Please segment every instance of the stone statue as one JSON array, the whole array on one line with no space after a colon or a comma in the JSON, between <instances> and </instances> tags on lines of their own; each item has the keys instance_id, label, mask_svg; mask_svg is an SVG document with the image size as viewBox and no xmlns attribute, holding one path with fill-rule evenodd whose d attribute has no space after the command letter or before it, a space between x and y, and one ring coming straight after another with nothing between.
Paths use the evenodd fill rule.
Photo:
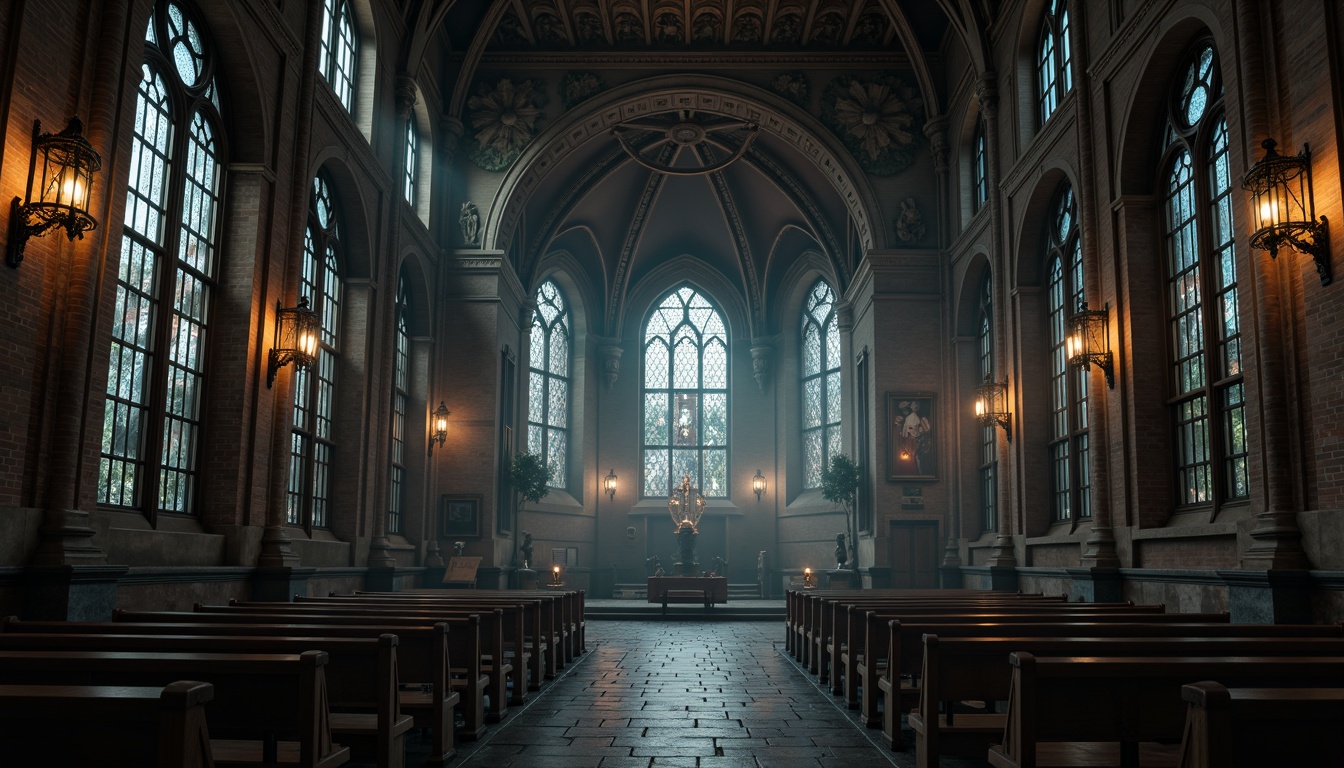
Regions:
<instances>
[{"instance_id":1,"label":"stone statue","mask_svg":"<svg viewBox=\"0 0 1344 768\"><path fill-rule=\"evenodd\" d=\"M466 541L453 541L454 556L462 556L466 545Z\"/></svg>"},{"instance_id":2,"label":"stone statue","mask_svg":"<svg viewBox=\"0 0 1344 768\"><path fill-rule=\"evenodd\" d=\"M848 559L847 554L846 539L844 532L836 535L836 548L835 553L837 561L837 570L844 568Z\"/></svg>"},{"instance_id":3,"label":"stone statue","mask_svg":"<svg viewBox=\"0 0 1344 768\"><path fill-rule=\"evenodd\" d=\"M520 547L523 557L523 565L524 569L530 569L533 553L532 536L529 532L523 531L523 536L522 543Z\"/></svg>"},{"instance_id":4,"label":"stone statue","mask_svg":"<svg viewBox=\"0 0 1344 768\"><path fill-rule=\"evenodd\" d=\"M477 207L468 200L462 204L459 222L464 245L469 246L479 246L480 218Z\"/></svg>"}]
</instances>

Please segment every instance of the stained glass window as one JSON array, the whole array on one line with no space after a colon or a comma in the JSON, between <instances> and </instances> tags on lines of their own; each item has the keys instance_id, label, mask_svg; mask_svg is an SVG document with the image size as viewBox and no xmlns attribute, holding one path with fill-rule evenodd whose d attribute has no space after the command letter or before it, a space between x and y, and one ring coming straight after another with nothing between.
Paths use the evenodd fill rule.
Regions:
<instances>
[{"instance_id":1,"label":"stained glass window","mask_svg":"<svg viewBox=\"0 0 1344 768\"><path fill-rule=\"evenodd\" d=\"M571 316L563 293L553 280L546 280L535 293L536 308L534 312L529 343L528 452L541 456L551 473L550 486L557 488L567 488L567 459L569 427L570 363L572 336Z\"/></svg>"},{"instance_id":2,"label":"stained glass window","mask_svg":"<svg viewBox=\"0 0 1344 768\"><path fill-rule=\"evenodd\" d=\"M219 213L223 165L218 137L219 99L213 76L214 59L202 28L183 4L160 0L150 20L138 89L116 293L97 490L99 505L143 511L152 518L160 512L195 513L201 460L201 430L212 295L216 287Z\"/></svg>"},{"instance_id":3,"label":"stained glass window","mask_svg":"<svg viewBox=\"0 0 1344 768\"><path fill-rule=\"evenodd\" d=\"M1169 333L1171 402L1176 456L1177 506L1208 505L1246 499L1250 494L1237 273L1227 127L1217 52L1209 40L1197 41L1185 58L1172 87L1163 170L1166 300Z\"/></svg>"},{"instance_id":4,"label":"stained glass window","mask_svg":"<svg viewBox=\"0 0 1344 768\"><path fill-rule=\"evenodd\" d=\"M1072 89L1071 54L1071 43L1069 37L1069 20L1066 0L1051 0L1042 24L1042 29L1038 44L1036 61L1039 114L1042 126L1051 117L1064 97Z\"/></svg>"},{"instance_id":5,"label":"stained glass window","mask_svg":"<svg viewBox=\"0 0 1344 768\"><path fill-rule=\"evenodd\" d=\"M317 359L311 370L297 369L295 373L291 462L286 513L288 523L310 527L327 527L330 507L330 474L334 450L333 420L335 401L335 373L339 354L338 337L341 290L338 256L341 244L341 233L330 183L323 171L314 178L304 249L299 295L308 298L321 317Z\"/></svg>"},{"instance_id":6,"label":"stained glass window","mask_svg":"<svg viewBox=\"0 0 1344 768\"><path fill-rule=\"evenodd\" d=\"M721 313L706 297L687 285L666 294L645 324L643 355L644 371L642 420L643 426L643 497L664 497L686 475L706 498L728 497L728 337Z\"/></svg>"},{"instance_id":7,"label":"stained glass window","mask_svg":"<svg viewBox=\"0 0 1344 768\"><path fill-rule=\"evenodd\" d=\"M409 354L410 338L407 325L410 306L409 293L404 274L399 280L397 293L391 425L391 462L388 516L386 528L388 533L401 533L403 529L406 471L406 432L409 380Z\"/></svg>"},{"instance_id":8,"label":"stained glass window","mask_svg":"<svg viewBox=\"0 0 1344 768\"><path fill-rule=\"evenodd\" d=\"M804 301L801 326L803 486L810 489L820 487L822 474L829 462L830 456L840 453L841 392L840 379L840 347L835 294L825 280L817 280Z\"/></svg>"},{"instance_id":9,"label":"stained glass window","mask_svg":"<svg viewBox=\"0 0 1344 768\"><path fill-rule=\"evenodd\" d=\"M407 120L405 143L405 160L403 184L404 199L413 206L416 204L416 187L418 156L418 133L413 113Z\"/></svg>"},{"instance_id":10,"label":"stained glass window","mask_svg":"<svg viewBox=\"0 0 1344 768\"><path fill-rule=\"evenodd\" d=\"M978 122L973 139L973 192L972 199L974 212L978 212L988 200L988 192L987 155L983 122Z\"/></svg>"},{"instance_id":11,"label":"stained glass window","mask_svg":"<svg viewBox=\"0 0 1344 768\"><path fill-rule=\"evenodd\" d=\"M353 10L349 0L324 0L324 11L319 66L320 72L333 89L338 99L348 112L353 112L356 73L359 50L359 39L356 31Z\"/></svg>"},{"instance_id":12,"label":"stained glass window","mask_svg":"<svg viewBox=\"0 0 1344 768\"><path fill-rule=\"evenodd\" d=\"M998 531L997 504L997 438L994 425L981 425L979 481L982 526L985 531ZM982 280L979 293L978 382L994 377L993 336L992 279L987 271Z\"/></svg>"},{"instance_id":13,"label":"stained glass window","mask_svg":"<svg viewBox=\"0 0 1344 768\"><path fill-rule=\"evenodd\" d=\"M1088 371L1072 369L1068 364L1066 346L1068 319L1086 299L1083 284L1081 237L1075 199L1071 187L1066 186L1058 194L1047 234L1046 255L1048 329L1050 342L1048 369L1050 373L1050 439L1048 449L1051 471L1052 511L1053 519L1059 521L1091 516L1087 404L1088 392Z\"/></svg>"}]
</instances>

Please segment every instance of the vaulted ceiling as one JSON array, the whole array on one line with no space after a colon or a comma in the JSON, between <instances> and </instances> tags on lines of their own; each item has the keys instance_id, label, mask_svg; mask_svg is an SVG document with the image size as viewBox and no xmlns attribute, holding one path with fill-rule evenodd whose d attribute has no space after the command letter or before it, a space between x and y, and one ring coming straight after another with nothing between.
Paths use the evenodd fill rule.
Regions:
<instances>
[{"instance_id":1,"label":"vaulted ceiling","mask_svg":"<svg viewBox=\"0 0 1344 768\"><path fill-rule=\"evenodd\" d=\"M524 281L535 281L554 254L566 253L582 266L602 307L593 307L594 331L615 335L624 324L628 292L670 259L691 254L737 289L754 335L773 332L771 302L793 262L806 251L819 255L843 291L850 278L856 249L887 221L856 221L856 192L871 183L820 119L823 101L845 97L832 83L847 70L887 98L898 89L871 83L894 74L912 86L899 95L916 115L920 91L927 91L950 25L935 0L505 0L499 3L458 3L444 25L476 97L506 78L552 87L561 72L595 69L602 86L561 110L552 98L547 108L547 125L571 123L570 135L539 132L529 162L541 161L544 171L508 169L490 216L501 225L492 247L508 248ZM810 97L789 101L763 85L762 67L778 71L814 66ZM734 89L763 93L750 108L724 107ZM467 142L480 139L470 106L458 90ZM668 97L638 103L637 83L656 83ZM914 171L903 180L929 188L926 171ZM903 128L922 142L922 117ZM882 109L869 105L864 111L882 121ZM527 191L521 201L508 190L510 184ZM805 65L789 60L794 51L807 57ZM718 86L740 78L747 88ZM759 124L774 121L776 130L761 130ZM619 84L620 99L605 95Z\"/></svg>"}]
</instances>

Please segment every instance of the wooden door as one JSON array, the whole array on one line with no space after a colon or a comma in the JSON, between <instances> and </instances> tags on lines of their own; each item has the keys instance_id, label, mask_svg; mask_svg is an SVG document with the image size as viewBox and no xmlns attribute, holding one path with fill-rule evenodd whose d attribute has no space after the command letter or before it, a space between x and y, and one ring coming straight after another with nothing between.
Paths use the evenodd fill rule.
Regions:
<instances>
[{"instance_id":1,"label":"wooden door","mask_svg":"<svg viewBox=\"0 0 1344 768\"><path fill-rule=\"evenodd\" d=\"M889 542L889 561L891 569L891 587L896 588L938 588L938 574L937 569L940 558L940 551L938 535L938 525L936 521L891 521Z\"/></svg>"}]
</instances>

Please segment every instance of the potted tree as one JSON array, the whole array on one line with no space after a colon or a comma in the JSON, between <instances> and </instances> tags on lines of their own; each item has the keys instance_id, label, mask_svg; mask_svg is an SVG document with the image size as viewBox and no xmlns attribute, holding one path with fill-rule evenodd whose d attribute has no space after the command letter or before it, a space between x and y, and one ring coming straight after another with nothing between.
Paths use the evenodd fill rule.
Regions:
<instances>
[{"instance_id":1,"label":"potted tree","mask_svg":"<svg viewBox=\"0 0 1344 768\"><path fill-rule=\"evenodd\" d=\"M513 457L508 467L507 480L513 496L515 513L515 521L520 521L526 503L534 503L539 501L549 493L549 482L551 478L551 470L544 462L540 455L527 452L519 452ZM528 552L525 560L519 561L522 566L518 572L520 588L536 588L536 572L530 568L531 553L530 534L519 531L520 537L515 541L521 543L521 537L526 535ZM517 549L515 553L515 561L518 555Z\"/></svg>"},{"instance_id":2,"label":"potted tree","mask_svg":"<svg viewBox=\"0 0 1344 768\"><path fill-rule=\"evenodd\" d=\"M847 564L849 572L847 575L850 585L857 586L857 527L856 506L857 492L861 482L861 469L847 454L834 454L822 474L822 497L840 506L845 515L848 552L845 552L845 544L842 540L837 548L838 566L842 567ZM847 559L841 556L848 554Z\"/></svg>"}]
</instances>

